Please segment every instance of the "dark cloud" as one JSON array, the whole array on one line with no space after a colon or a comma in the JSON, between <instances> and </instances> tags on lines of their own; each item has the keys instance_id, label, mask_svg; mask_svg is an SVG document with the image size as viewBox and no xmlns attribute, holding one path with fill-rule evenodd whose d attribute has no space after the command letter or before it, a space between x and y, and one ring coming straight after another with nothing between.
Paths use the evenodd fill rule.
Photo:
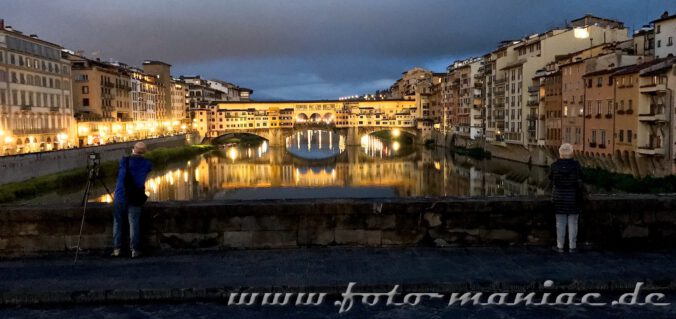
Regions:
<instances>
[{"instance_id":1,"label":"dark cloud","mask_svg":"<svg viewBox=\"0 0 676 319\"><path fill-rule=\"evenodd\" d=\"M491 50L499 40L516 38L564 24L568 20L588 13L622 20L630 27L640 27L674 4L669 0L635 0L594 1L572 0L546 1L522 0L486 0L464 1L432 0L419 1L407 0L262 0L222 1L211 0L189 1L184 0L144 1L133 0L99 1L64 0L56 1L21 0L0 0L0 14L13 26L28 33L38 33L42 38L59 43L73 50L99 51L102 58L139 64L145 59L163 60L174 65L175 74L198 73L252 87L256 90L255 96L287 98L330 98L372 90L397 78L404 69L420 65L441 70L455 58L479 54Z\"/></svg>"}]
</instances>

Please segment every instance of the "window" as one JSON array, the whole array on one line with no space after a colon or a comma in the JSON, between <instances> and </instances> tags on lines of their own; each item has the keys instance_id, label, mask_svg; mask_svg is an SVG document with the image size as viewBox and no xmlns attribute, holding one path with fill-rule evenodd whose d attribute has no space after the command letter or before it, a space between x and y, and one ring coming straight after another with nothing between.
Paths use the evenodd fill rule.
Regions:
<instances>
[{"instance_id":1,"label":"window","mask_svg":"<svg viewBox=\"0 0 676 319\"><path fill-rule=\"evenodd\" d=\"M660 48L661 46L661 40L658 40L657 43L657 47Z\"/></svg>"},{"instance_id":2,"label":"window","mask_svg":"<svg viewBox=\"0 0 676 319\"><path fill-rule=\"evenodd\" d=\"M83 98L83 100L82 105L85 106L89 106L89 98Z\"/></svg>"},{"instance_id":3,"label":"window","mask_svg":"<svg viewBox=\"0 0 676 319\"><path fill-rule=\"evenodd\" d=\"M602 129L601 131L600 129L600 137L599 144L603 144L603 145L605 144L606 136L606 131Z\"/></svg>"},{"instance_id":4,"label":"window","mask_svg":"<svg viewBox=\"0 0 676 319\"><path fill-rule=\"evenodd\" d=\"M608 115L612 114L613 105L613 101L609 99L607 102L607 113Z\"/></svg>"},{"instance_id":5,"label":"window","mask_svg":"<svg viewBox=\"0 0 676 319\"><path fill-rule=\"evenodd\" d=\"M600 116L601 112L601 107L602 103L599 99L599 101L597 101L597 105L596 114L599 114Z\"/></svg>"},{"instance_id":6,"label":"window","mask_svg":"<svg viewBox=\"0 0 676 319\"><path fill-rule=\"evenodd\" d=\"M627 130L627 141L628 143L632 143L632 137L633 139L632 130Z\"/></svg>"},{"instance_id":7,"label":"window","mask_svg":"<svg viewBox=\"0 0 676 319\"><path fill-rule=\"evenodd\" d=\"M624 130L620 130L619 133L618 137L619 141L619 142L623 142L624 138Z\"/></svg>"},{"instance_id":8,"label":"window","mask_svg":"<svg viewBox=\"0 0 676 319\"><path fill-rule=\"evenodd\" d=\"M656 34L659 34L661 31L661 25L657 25L656 28Z\"/></svg>"},{"instance_id":9,"label":"window","mask_svg":"<svg viewBox=\"0 0 676 319\"><path fill-rule=\"evenodd\" d=\"M603 83L603 77L598 77L597 80L597 87L601 87Z\"/></svg>"},{"instance_id":10,"label":"window","mask_svg":"<svg viewBox=\"0 0 676 319\"><path fill-rule=\"evenodd\" d=\"M594 129L593 128L591 136L591 140L590 142L595 144L596 142L596 135L597 131Z\"/></svg>"},{"instance_id":11,"label":"window","mask_svg":"<svg viewBox=\"0 0 676 319\"><path fill-rule=\"evenodd\" d=\"M82 92L83 94L87 94L89 93L89 89L88 86L82 86Z\"/></svg>"},{"instance_id":12,"label":"window","mask_svg":"<svg viewBox=\"0 0 676 319\"><path fill-rule=\"evenodd\" d=\"M673 44L673 37L671 36L669 36L667 42L667 46L672 46Z\"/></svg>"}]
</instances>

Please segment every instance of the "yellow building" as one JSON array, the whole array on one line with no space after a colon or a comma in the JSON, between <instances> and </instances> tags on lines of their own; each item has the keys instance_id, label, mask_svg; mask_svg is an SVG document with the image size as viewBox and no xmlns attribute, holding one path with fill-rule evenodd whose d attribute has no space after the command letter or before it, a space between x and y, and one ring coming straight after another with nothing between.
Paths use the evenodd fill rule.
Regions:
<instances>
[{"instance_id":1,"label":"yellow building","mask_svg":"<svg viewBox=\"0 0 676 319\"><path fill-rule=\"evenodd\" d=\"M192 110L193 128L197 129L202 136L215 137L227 132L234 132L258 129L281 128L291 128L296 124L303 124L307 123L316 124L329 124L339 128L356 127L403 127L414 128L416 124L416 100L382 100L360 101L344 101L324 100L322 101L277 101L255 102L225 102L215 103L203 108Z\"/></svg>"},{"instance_id":2,"label":"yellow building","mask_svg":"<svg viewBox=\"0 0 676 319\"><path fill-rule=\"evenodd\" d=\"M36 35L26 35L0 23L0 154L4 155L66 148L72 146L75 132L71 130L73 122L73 114L70 75L71 71L70 63L62 54L62 46L39 39Z\"/></svg>"}]
</instances>

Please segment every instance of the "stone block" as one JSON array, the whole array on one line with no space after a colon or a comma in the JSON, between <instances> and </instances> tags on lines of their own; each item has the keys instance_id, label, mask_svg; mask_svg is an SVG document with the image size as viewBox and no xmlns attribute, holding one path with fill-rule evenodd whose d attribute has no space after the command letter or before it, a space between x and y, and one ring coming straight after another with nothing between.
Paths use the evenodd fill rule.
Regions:
<instances>
[{"instance_id":1,"label":"stone block","mask_svg":"<svg viewBox=\"0 0 676 319\"><path fill-rule=\"evenodd\" d=\"M257 231L253 232L252 241L252 248L292 248L298 246L297 238L297 231Z\"/></svg>"},{"instance_id":2,"label":"stone block","mask_svg":"<svg viewBox=\"0 0 676 319\"><path fill-rule=\"evenodd\" d=\"M396 215L392 214L380 214L378 215L371 215L366 218L366 228L373 230L379 230L396 229Z\"/></svg>"},{"instance_id":3,"label":"stone block","mask_svg":"<svg viewBox=\"0 0 676 319\"><path fill-rule=\"evenodd\" d=\"M91 235L83 234L81 240L80 247L84 250L100 250L110 248L112 247L112 234L101 234ZM65 237L65 245L66 249L71 250L75 250L77 246L78 235L69 235Z\"/></svg>"},{"instance_id":4,"label":"stone block","mask_svg":"<svg viewBox=\"0 0 676 319\"><path fill-rule=\"evenodd\" d=\"M220 234L215 232L209 233L164 233L160 234L160 244L167 245L172 248L210 248L217 247L221 244L219 238Z\"/></svg>"},{"instance_id":5,"label":"stone block","mask_svg":"<svg viewBox=\"0 0 676 319\"><path fill-rule=\"evenodd\" d=\"M223 234L223 247L232 248L249 248L253 247L253 232L249 231L225 231Z\"/></svg>"},{"instance_id":6,"label":"stone block","mask_svg":"<svg viewBox=\"0 0 676 319\"><path fill-rule=\"evenodd\" d=\"M424 219L429 227L437 227L441 225L442 225L441 216L439 213L433 213L429 212L424 214Z\"/></svg>"},{"instance_id":7,"label":"stone block","mask_svg":"<svg viewBox=\"0 0 676 319\"><path fill-rule=\"evenodd\" d=\"M382 246L411 246L419 244L425 235L425 232L422 232L414 230L409 230L401 229L399 230L388 230L382 231Z\"/></svg>"},{"instance_id":8,"label":"stone block","mask_svg":"<svg viewBox=\"0 0 676 319\"><path fill-rule=\"evenodd\" d=\"M626 227L622 233L622 238L641 238L648 237L649 233L649 229L646 227L642 227L633 225L629 225L631 226Z\"/></svg>"},{"instance_id":9,"label":"stone block","mask_svg":"<svg viewBox=\"0 0 676 319\"><path fill-rule=\"evenodd\" d=\"M381 246L382 240L382 232L378 230L365 230L361 229L355 230L343 230L337 229L335 232L335 240L336 244L341 245L366 246L372 246L376 247Z\"/></svg>"},{"instance_id":10,"label":"stone block","mask_svg":"<svg viewBox=\"0 0 676 319\"><path fill-rule=\"evenodd\" d=\"M302 246L326 246L331 245L335 243L335 230L331 229L323 228L302 228L298 230L298 244Z\"/></svg>"}]
</instances>

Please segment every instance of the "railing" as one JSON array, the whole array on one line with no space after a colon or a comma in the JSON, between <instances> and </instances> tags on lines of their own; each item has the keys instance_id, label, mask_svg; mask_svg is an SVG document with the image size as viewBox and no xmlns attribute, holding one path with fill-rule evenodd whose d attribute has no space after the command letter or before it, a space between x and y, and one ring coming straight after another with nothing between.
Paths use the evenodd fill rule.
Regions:
<instances>
[{"instance_id":1,"label":"railing","mask_svg":"<svg viewBox=\"0 0 676 319\"><path fill-rule=\"evenodd\" d=\"M21 105L20 108L21 111L30 111L32 109L32 105Z\"/></svg>"},{"instance_id":2,"label":"railing","mask_svg":"<svg viewBox=\"0 0 676 319\"><path fill-rule=\"evenodd\" d=\"M45 134L58 133L62 131L64 129L46 128L32 128L30 129L16 129L12 130L12 131L14 135L31 134Z\"/></svg>"},{"instance_id":3,"label":"railing","mask_svg":"<svg viewBox=\"0 0 676 319\"><path fill-rule=\"evenodd\" d=\"M50 107L49 110L51 112L59 112L60 108L58 107Z\"/></svg>"}]
</instances>

